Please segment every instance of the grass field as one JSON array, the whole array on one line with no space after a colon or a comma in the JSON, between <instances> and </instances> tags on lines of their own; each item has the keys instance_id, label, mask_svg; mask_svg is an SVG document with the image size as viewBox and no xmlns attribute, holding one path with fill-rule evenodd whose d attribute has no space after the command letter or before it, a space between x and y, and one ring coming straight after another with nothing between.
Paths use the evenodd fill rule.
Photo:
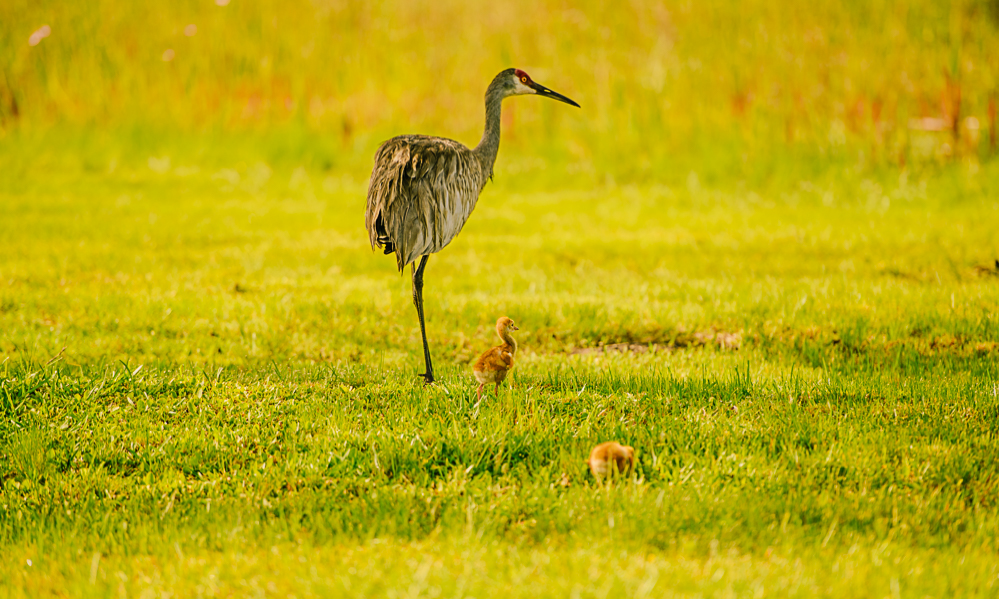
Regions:
<instances>
[{"instance_id":1,"label":"grass field","mask_svg":"<svg viewBox=\"0 0 999 599\"><path fill-rule=\"evenodd\" d=\"M999 178L988 105L996 96L997 10L990 2L830 3L813 10L771 2L601 5L329 2L99 3L99 7L13 1L0 12L0 596L700 597L704 596L995 597L999 592ZM496 175L460 236L428 265L425 295L438 384L424 388L419 333L407 275L369 247L362 219L367 178L377 143L394 133L421 131L476 142L484 83L507 63L530 66L539 81L581 102L581 110L527 98L509 99ZM521 350L510 383L477 405L470 362L494 343L493 322L503 314L518 321ZM638 464L631 478L600 486L584 464L591 446L610 439L635 446ZM909 126L910 120L940 117L958 125L942 133Z\"/></svg>"},{"instance_id":2,"label":"grass field","mask_svg":"<svg viewBox=\"0 0 999 599\"><path fill-rule=\"evenodd\" d=\"M465 231L428 269L430 335L442 381L429 389L418 385L419 339L406 278L366 246L362 223L364 181L304 169L163 167L162 156L145 166L50 176L30 171L3 186L5 252L0 303L3 426L2 575L11 594L76 593L470 595L498 593L603 596L717 593L861 596L995 594L997 572L997 298L994 165L972 174L958 167L921 180L892 179L763 195L683 187L615 187L571 192L523 190L504 177L489 189ZM469 360L492 343L491 322L502 313L518 319L523 350L510 387L476 407ZM609 438L636 446L639 462L634 480L600 489L583 464L590 446Z\"/></svg>"}]
</instances>

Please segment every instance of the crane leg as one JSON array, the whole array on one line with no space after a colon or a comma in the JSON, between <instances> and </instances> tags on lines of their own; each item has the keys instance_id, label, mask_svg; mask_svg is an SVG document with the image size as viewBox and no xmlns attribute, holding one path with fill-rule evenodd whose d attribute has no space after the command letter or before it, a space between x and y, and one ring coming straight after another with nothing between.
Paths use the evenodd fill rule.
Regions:
<instances>
[{"instance_id":1,"label":"crane leg","mask_svg":"<svg viewBox=\"0 0 999 599\"><path fill-rule=\"evenodd\" d=\"M412 278L413 286L413 300L418 314L423 344L426 372L418 375L423 377L426 384L434 383L434 378L430 353L426 334L423 299L422 293L423 289L423 276L425 267L428 260L429 256L423 256L418 267L413 262L413 274Z\"/></svg>"}]
</instances>

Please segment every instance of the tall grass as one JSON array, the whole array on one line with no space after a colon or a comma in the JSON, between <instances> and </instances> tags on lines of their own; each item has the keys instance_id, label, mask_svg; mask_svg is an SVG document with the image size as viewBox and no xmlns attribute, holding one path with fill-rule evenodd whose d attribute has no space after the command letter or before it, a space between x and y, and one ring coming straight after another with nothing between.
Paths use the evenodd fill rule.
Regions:
<instances>
[{"instance_id":1,"label":"tall grass","mask_svg":"<svg viewBox=\"0 0 999 599\"><path fill-rule=\"evenodd\" d=\"M693 169L727 181L733 173L756 174L752 165L802 153L849 164L934 162L958 155L985 156L996 125L989 109L998 85L999 21L985 0L839 2L819 3L748 1L573 3L546 0L505 2L315 0L310 2L230 1L64 3L13 0L0 7L0 124L5 133L64 125L198 132L216 131L303 130L323 139L334 156L370 155L373 144L393 132L435 132L473 143L481 132L483 88L495 72L512 64L529 70L535 78L583 103L582 113L538 101L507 102L503 144L545 159L584 181L653 180L663 171L684 174ZM912 129L911 121L936 116L946 125L942 133ZM32 47L28 38L43 25L52 31Z\"/></svg>"}]
</instances>

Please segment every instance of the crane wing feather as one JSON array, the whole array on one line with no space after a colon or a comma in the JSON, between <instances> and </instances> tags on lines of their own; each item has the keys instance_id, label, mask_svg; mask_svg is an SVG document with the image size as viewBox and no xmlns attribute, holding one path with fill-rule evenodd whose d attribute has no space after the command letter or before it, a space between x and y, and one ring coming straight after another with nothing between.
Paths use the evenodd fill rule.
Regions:
<instances>
[{"instance_id":1,"label":"crane wing feather","mask_svg":"<svg viewBox=\"0 0 999 599\"><path fill-rule=\"evenodd\" d=\"M488 177L475 155L464 145L449 139L414 135L395 137L385 142L378 150L368 189L365 222L372 248L383 248L387 254L395 251L399 270L421 256L440 251L459 233L473 210Z\"/></svg>"}]
</instances>

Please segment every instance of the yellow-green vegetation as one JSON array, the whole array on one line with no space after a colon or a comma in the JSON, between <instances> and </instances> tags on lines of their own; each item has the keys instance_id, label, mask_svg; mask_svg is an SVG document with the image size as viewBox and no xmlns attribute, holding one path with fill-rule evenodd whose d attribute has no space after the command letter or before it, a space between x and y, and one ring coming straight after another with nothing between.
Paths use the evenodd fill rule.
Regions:
<instances>
[{"instance_id":1,"label":"yellow-green vegetation","mask_svg":"<svg viewBox=\"0 0 999 599\"><path fill-rule=\"evenodd\" d=\"M673 2L524 0L507 2L322 0L300 1L188 0L172 2L6 0L0 10L0 130L43 128L52 125L90 126L119 132L136 125L174 132L305 130L311 139L270 140L266 155L310 159L319 164L362 170L378 141L401 132L435 132L473 143L481 132L484 85L500 69L515 65L583 104L583 115L535 100L507 103L503 148L524 163L503 170L507 177L541 163L584 183L661 181L665 173L697 171L704 183L765 179L775 174L759 162L776 154L815 154L815 161L797 166L814 171L825 165L912 164L985 153L995 126L994 106L999 82L999 4L996 0L795 2L707 0ZM911 120L936 119L959 135L909 128ZM793 181L803 175L793 168L785 174Z\"/></svg>"},{"instance_id":2,"label":"yellow-green vegetation","mask_svg":"<svg viewBox=\"0 0 999 599\"><path fill-rule=\"evenodd\" d=\"M991 156L989 103L996 90L997 12L989 2L743 3L420 3L334 2L40 3L15 0L0 7L0 582L4 595L343 596L995 596L999 590L999 165ZM428 264L425 295L438 384L423 387L419 332L408 283L391 258L371 252L363 226L364 189L377 142L394 133L423 132L477 140L485 84L506 66L517 66L584 105L581 111L532 98L509 99L496 176L460 237ZM509 384L477 405L470 361L494 342L492 327L500 314L516 319L521 350ZM601 487L584 464L592 445L616 439L637 449L634 477ZM938 132L926 118L959 125Z\"/></svg>"}]
</instances>

